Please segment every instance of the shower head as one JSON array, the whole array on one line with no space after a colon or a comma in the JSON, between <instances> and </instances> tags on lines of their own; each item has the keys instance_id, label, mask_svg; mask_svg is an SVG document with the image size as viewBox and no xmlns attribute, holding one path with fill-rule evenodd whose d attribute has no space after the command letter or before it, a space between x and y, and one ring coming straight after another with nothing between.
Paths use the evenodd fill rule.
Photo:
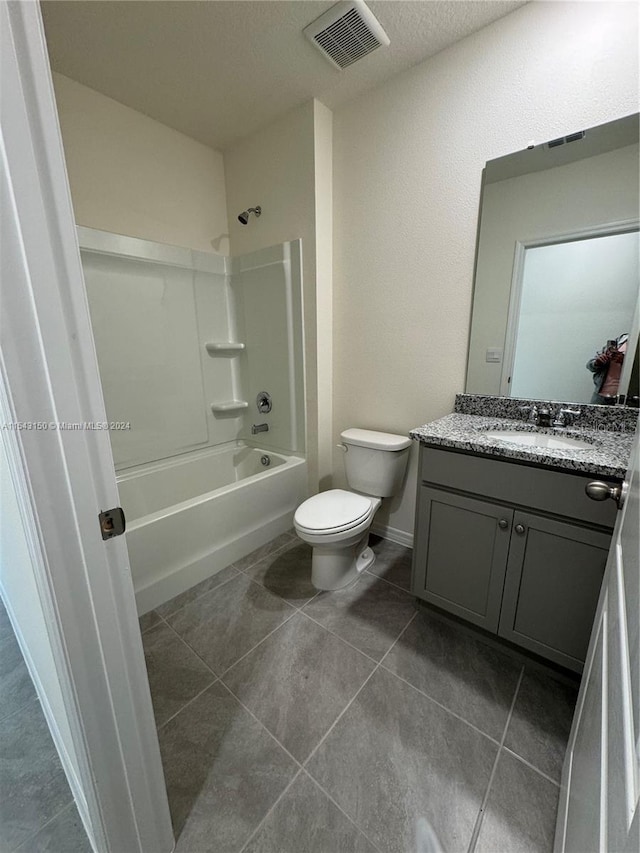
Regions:
<instances>
[{"instance_id":1,"label":"shower head","mask_svg":"<svg viewBox=\"0 0 640 853\"><path fill-rule=\"evenodd\" d=\"M240 223L244 225L248 224L250 214L254 213L256 217L260 217L262 211L261 206L257 205L259 206L249 208L245 211L238 215L238 219Z\"/></svg>"}]
</instances>

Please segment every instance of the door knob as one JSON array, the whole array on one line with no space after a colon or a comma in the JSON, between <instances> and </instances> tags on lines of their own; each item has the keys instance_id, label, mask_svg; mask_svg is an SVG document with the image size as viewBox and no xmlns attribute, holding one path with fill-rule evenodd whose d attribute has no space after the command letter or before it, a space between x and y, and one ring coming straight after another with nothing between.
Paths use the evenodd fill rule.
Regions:
<instances>
[{"instance_id":1,"label":"door knob","mask_svg":"<svg viewBox=\"0 0 640 853\"><path fill-rule=\"evenodd\" d=\"M601 481L593 481L586 484L585 491L588 497L596 501L603 501L610 498L616 501L620 509L624 496L622 486L613 486Z\"/></svg>"},{"instance_id":2,"label":"door knob","mask_svg":"<svg viewBox=\"0 0 640 853\"><path fill-rule=\"evenodd\" d=\"M515 524L515 532L521 535L525 533L525 529L524 525L520 524Z\"/></svg>"},{"instance_id":3,"label":"door knob","mask_svg":"<svg viewBox=\"0 0 640 853\"><path fill-rule=\"evenodd\" d=\"M502 529L507 529L509 525L507 520L505 519L500 519L498 523L499 527Z\"/></svg>"}]
</instances>

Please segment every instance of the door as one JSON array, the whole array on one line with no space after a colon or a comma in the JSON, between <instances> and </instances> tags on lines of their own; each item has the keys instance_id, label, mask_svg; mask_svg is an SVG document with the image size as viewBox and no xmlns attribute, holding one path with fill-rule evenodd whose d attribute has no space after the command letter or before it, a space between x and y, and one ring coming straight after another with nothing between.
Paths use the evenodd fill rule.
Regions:
<instances>
[{"instance_id":1,"label":"door","mask_svg":"<svg viewBox=\"0 0 640 853\"><path fill-rule=\"evenodd\" d=\"M124 537L102 541L97 513L118 505L118 496L108 433L90 426L106 420L88 312L51 79L38 3L0 3L2 98L0 104L0 175L2 179L0 299L0 408L3 475L10 478L29 555L22 564L30 576L23 581L2 568L3 593L13 613L12 621L27 660L35 661L34 644L45 644L53 662L59 701L53 701L35 666L31 671L92 847L101 853L168 853L174 845ZM44 631L32 632L13 604L28 582L33 590L34 608L43 614ZM60 424L79 424L80 428L67 429Z\"/></svg>"},{"instance_id":2,"label":"door","mask_svg":"<svg viewBox=\"0 0 640 853\"><path fill-rule=\"evenodd\" d=\"M637 434L625 485L626 498L617 519L592 634L563 771L555 847L556 853L636 853L640 846L640 813L639 804L640 782L640 512L640 447Z\"/></svg>"},{"instance_id":3,"label":"door","mask_svg":"<svg viewBox=\"0 0 640 853\"><path fill-rule=\"evenodd\" d=\"M578 672L582 671L599 596L611 538L610 534L533 514L519 511L515 513L500 619L499 635L517 644Z\"/></svg>"},{"instance_id":4,"label":"door","mask_svg":"<svg viewBox=\"0 0 640 853\"><path fill-rule=\"evenodd\" d=\"M497 631L513 514L513 510L492 503L422 485L419 497L420 504L416 519L416 545L414 551L413 593L432 603L490 631Z\"/></svg>"}]
</instances>

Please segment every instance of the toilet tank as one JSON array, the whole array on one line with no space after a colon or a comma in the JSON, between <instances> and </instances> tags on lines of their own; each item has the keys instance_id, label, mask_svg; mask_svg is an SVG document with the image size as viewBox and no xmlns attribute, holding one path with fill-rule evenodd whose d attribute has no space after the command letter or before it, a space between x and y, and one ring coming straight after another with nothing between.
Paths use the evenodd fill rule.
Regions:
<instances>
[{"instance_id":1,"label":"toilet tank","mask_svg":"<svg viewBox=\"0 0 640 853\"><path fill-rule=\"evenodd\" d=\"M374 497L384 497L393 495L399 490L406 468L411 440L404 436L368 430L352 428L341 433L341 438L346 451L344 457L347 481L352 489Z\"/></svg>"}]
</instances>

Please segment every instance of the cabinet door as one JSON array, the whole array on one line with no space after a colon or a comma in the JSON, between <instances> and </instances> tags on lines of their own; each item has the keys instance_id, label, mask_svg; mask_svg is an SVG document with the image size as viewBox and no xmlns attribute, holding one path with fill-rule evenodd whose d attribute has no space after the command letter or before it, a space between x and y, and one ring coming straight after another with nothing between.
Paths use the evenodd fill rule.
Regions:
<instances>
[{"instance_id":1,"label":"cabinet door","mask_svg":"<svg viewBox=\"0 0 640 853\"><path fill-rule=\"evenodd\" d=\"M498 627L500 608L511 530L513 511L491 503L421 485L419 492L419 505L417 514L412 591L421 598L487 629L495 632Z\"/></svg>"},{"instance_id":2,"label":"cabinet door","mask_svg":"<svg viewBox=\"0 0 640 853\"><path fill-rule=\"evenodd\" d=\"M582 671L602 581L611 536L604 533L522 512L515 512L513 528L498 634L509 640L578 672Z\"/></svg>"}]
</instances>

